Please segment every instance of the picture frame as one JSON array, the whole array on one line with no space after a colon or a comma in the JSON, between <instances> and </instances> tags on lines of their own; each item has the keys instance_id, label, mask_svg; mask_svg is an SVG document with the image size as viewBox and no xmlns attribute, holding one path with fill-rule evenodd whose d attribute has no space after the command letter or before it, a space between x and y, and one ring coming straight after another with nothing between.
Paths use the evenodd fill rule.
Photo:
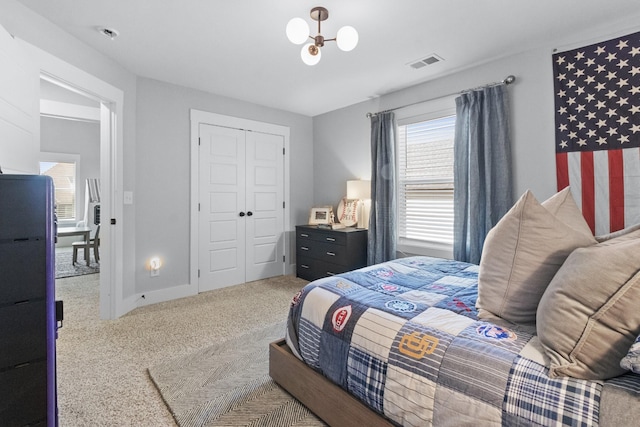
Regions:
<instances>
[{"instance_id":1,"label":"picture frame","mask_svg":"<svg viewBox=\"0 0 640 427\"><path fill-rule=\"evenodd\" d=\"M308 225L321 225L323 224L328 225L333 223L333 208L329 206L325 206L323 207L315 207L311 208L309 218Z\"/></svg>"}]
</instances>

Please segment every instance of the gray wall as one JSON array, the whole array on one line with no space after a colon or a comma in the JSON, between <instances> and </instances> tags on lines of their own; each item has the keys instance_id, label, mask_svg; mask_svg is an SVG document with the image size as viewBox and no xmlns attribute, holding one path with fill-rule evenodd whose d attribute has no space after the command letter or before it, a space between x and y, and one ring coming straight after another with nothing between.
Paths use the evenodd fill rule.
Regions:
<instances>
[{"instance_id":1,"label":"gray wall","mask_svg":"<svg viewBox=\"0 0 640 427\"><path fill-rule=\"evenodd\" d=\"M558 40L554 46L547 46L484 64L355 105L314 117L314 161L316 166L314 173L314 205L331 204L335 206L344 195L346 180L370 175L370 121L364 116L368 112L375 112L457 93L464 90L504 79L507 75L514 74L517 79L515 84L509 86L514 180L514 197L518 197L529 188L540 201L556 192L553 80L551 58L554 48L566 50L631 33L639 30L638 24L626 22L619 25L600 28L591 28L569 40Z\"/></svg>"},{"instance_id":2,"label":"gray wall","mask_svg":"<svg viewBox=\"0 0 640 427\"><path fill-rule=\"evenodd\" d=\"M145 78L137 78L137 146L136 185L134 199L136 206L136 292L141 293L189 283L190 186L190 109L194 109L290 127L290 178L291 222L289 230L296 224L306 222L309 208L313 201L313 196L309 189L313 187L312 124L311 118ZM165 260L160 277L151 278L144 264L153 255L159 255Z\"/></svg>"}]
</instances>

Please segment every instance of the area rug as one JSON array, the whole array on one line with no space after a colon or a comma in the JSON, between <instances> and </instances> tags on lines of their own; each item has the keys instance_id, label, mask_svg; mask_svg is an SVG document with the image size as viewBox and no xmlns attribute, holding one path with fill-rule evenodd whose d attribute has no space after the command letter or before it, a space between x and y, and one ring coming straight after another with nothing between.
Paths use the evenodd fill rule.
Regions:
<instances>
[{"instance_id":1,"label":"area rug","mask_svg":"<svg viewBox=\"0 0 640 427\"><path fill-rule=\"evenodd\" d=\"M57 247L55 255L55 279L61 278L85 275L99 273L100 271L100 266L92 256L89 267L84 260L82 253L79 253L78 260L80 262L73 264L72 259L72 247L58 248Z\"/></svg>"},{"instance_id":2,"label":"area rug","mask_svg":"<svg viewBox=\"0 0 640 427\"><path fill-rule=\"evenodd\" d=\"M285 332L285 323L281 322L239 336L188 355L161 364L148 369L149 374L179 426L262 426L277 427L300 426L327 426L303 405L277 385L268 375L268 344L283 337Z\"/></svg>"}]
</instances>

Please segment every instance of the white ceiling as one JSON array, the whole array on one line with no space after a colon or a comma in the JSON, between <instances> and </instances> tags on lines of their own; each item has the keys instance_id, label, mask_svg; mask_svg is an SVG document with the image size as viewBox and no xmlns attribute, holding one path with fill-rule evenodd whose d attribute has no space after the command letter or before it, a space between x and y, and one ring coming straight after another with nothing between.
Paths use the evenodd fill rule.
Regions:
<instances>
[{"instance_id":1,"label":"white ceiling","mask_svg":"<svg viewBox=\"0 0 640 427\"><path fill-rule=\"evenodd\" d=\"M22 0L23 4L138 75L301 114L313 116L356 103L494 59L542 46L548 46L573 34L596 28L613 29L621 22L640 22L639 0L323 0L277 0L108 0ZM333 42L326 42L319 65L310 67L302 63L299 54L301 46L291 44L285 36L286 23L293 17L304 17L316 35L314 22L309 17L310 8L320 5L329 9L329 20L322 22L322 34L327 38L335 37L337 30L344 25L352 25L359 31L360 43L352 52L341 52ZM435 53L445 61L417 70L411 68L406 64ZM121 34L114 40L110 40L95 29L100 26L116 29Z\"/></svg>"}]
</instances>

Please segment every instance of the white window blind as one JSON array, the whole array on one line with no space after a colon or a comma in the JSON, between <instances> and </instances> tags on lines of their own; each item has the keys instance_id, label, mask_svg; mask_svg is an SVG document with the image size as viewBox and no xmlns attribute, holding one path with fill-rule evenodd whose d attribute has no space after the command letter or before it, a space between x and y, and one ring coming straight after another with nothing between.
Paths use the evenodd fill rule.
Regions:
<instances>
[{"instance_id":1,"label":"white window blind","mask_svg":"<svg viewBox=\"0 0 640 427\"><path fill-rule=\"evenodd\" d=\"M59 220L75 220L76 214L76 164L71 162L40 162L40 174L49 176L53 179L54 185L54 195L56 207L56 215Z\"/></svg>"},{"instance_id":2,"label":"white window blind","mask_svg":"<svg viewBox=\"0 0 640 427\"><path fill-rule=\"evenodd\" d=\"M455 114L444 117L405 125L398 127L398 235L401 243L412 241L453 245L453 162L454 158L453 145L455 125Z\"/></svg>"}]
</instances>

